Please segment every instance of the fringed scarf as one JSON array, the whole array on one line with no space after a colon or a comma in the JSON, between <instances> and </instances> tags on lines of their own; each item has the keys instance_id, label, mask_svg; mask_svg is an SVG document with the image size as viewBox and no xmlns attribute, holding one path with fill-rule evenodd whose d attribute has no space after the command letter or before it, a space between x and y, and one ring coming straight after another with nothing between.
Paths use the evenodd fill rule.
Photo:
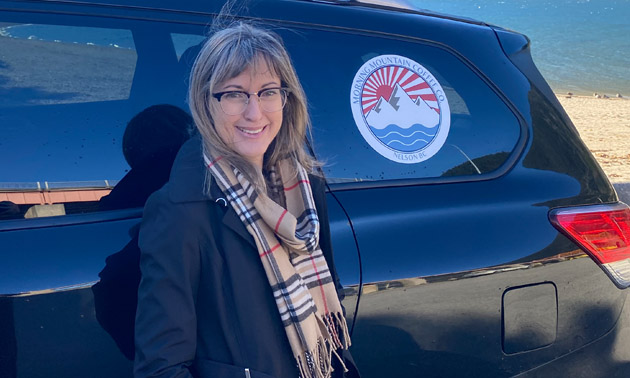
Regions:
<instances>
[{"instance_id":1,"label":"fringed scarf","mask_svg":"<svg viewBox=\"0 0 630 378\"><path fill-rule=\"evenodd\" d=\"M307 173L297 161L297 177L291 160L283 160L270 170L270 189L281 188L278 197L280 205L263 193L257 193L241 172L219 157L211 159L204 154L206 165L221 189L255 241L266 275L271 286L290 345L297 363L301 378L328 378L331 374L333 353L344 364L336 350L340 348L346 349L351 345L347 326L328 265L319 246L319 222Z\"/></svg>"}]
</instances>

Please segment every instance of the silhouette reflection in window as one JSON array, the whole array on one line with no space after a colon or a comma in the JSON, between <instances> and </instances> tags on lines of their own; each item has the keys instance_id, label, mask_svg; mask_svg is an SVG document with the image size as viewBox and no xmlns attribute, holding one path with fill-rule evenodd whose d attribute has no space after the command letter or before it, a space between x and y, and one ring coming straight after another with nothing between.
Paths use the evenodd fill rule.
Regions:
<instances>
[{"instance_id":1,"label":"silhouette reflection in window","mask_svg":"<svg viewBox=\"0 0 630 378\"><path fill-rule=\"evenodd\" d=\"M99 206L101 210L111 210L138 207L142 207L150 195L164 185L168 180L172 165L179 149L192 134L193 119L186 112L175 106L169 105L154 105L137 114L128 124L123 137L123 153L131 169L109 194L101 199ZM105 268L99 273L100 281L92 287L95 301L96 316L100 324L112 337L126 358L134 360L134 327L137 298L137 291L140 280L138 237L139 223L130 230L131 240L122 250L107 257Z\"/></svg>"}]
</instances>

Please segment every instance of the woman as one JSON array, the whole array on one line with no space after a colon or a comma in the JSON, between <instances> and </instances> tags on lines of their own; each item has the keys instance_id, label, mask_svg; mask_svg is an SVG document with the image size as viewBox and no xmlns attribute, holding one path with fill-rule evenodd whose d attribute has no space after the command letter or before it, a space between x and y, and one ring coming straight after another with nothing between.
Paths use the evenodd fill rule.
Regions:
<instances>
[{"instance_id":1,"label":"woman","mask_svg":"<svg viewBox=\"0 0 630 378\"><path fill-rule=\"evenodd\" d=\"M151 197L146 204L140 236L142 278L136 320L136 355L134 368L136 376L258 377L297 378L339 376L345 368L338 354L350 345L347 327L336 291L336 274L333 267L322 179L307 174L317 164L304 149L308 120L305 96L284 47L276 35L245 23L238 23L214 34L201 49L191 72L189 99L192 114L200 135L183 145L174 164L169 183Z\"/></svg>"}]
</instances>

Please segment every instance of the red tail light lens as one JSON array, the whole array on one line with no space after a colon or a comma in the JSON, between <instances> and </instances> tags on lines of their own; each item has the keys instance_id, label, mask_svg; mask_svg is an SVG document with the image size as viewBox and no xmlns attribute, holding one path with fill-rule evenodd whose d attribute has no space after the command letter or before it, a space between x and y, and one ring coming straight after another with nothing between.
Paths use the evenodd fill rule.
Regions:
<instances>
[{"instance_id":1,"label":"red tail light lens","mask_svg":"<svg viewBox=\"0 0 630 378\"><path fill-rule=\"evenodd\" d=\"M624 288L630 286L630 208L621 202L613 205L599 205L560 209L550 211L550 219L554 226L569 237L587 252L611 277L617 286Z\"/></svg>"}]
</instances>

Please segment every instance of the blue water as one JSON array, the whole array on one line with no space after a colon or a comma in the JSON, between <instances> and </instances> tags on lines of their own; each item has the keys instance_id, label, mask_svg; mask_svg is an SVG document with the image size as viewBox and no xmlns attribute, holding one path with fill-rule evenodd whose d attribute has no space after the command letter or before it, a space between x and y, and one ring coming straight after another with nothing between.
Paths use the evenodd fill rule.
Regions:
<instances>
[{"instance_id":1,"label":"blue water","mask_svg":"<svg viewBox=\"0 0 630 378\"><path fill-rule=\"evenodd\" d=\"M532 55L538 68L556 92L570 91L579 94L591 94L595 92L610 94L620 93L630 97L630 0L432 0L407 0L416 7L453 15L464 16L518 31L528 36L531 40Z\"/></svg>"},{"instance_id":2,"label":"blue water","mask_svg":"<svg viewBox=\"0 0 630 378\"><path fill-rule=\"evenodd\" d=\"M27 24L23 25L12 26L0 29L0 34L15 38L40 40L47 41L61 41L65 42L72 41L73 43L115 47L129 49L134 49L133 37L131 31L127 30L109 29L104 29L88 27L83 27L52 25L39 25Z\"/></svg>"},{"instance_id":3,"label":"blue water","mask_svg":"<svg viewBox=\"0 0 630 378\"><path fill-rule=\"evenodd\" d=\"M56 25L47 25L25 24L0 28L0 36L6 36L14 38L27 39L46 41L72 42L72 43L114 47L135 50L133 36L130 30L97 28ZM171 34L178 59L188 47L198 44L205 39L205 36L173 33Z\"/></svg>"},{"instance_id":4,"label":"blue water","mask_svg":"<svg viewBox=\"0 0 630 378\"><path fill-rule=\"evenodd\" d=\"M390 147L399 151L408 152L418 151L428 145L435 136L436 128L428 128L420 124L415 124L409 128L404 129L394 124L390 124L384 129L377 129L370 126L372 132L381 142Z\"/></svg>"}]
</instances>

